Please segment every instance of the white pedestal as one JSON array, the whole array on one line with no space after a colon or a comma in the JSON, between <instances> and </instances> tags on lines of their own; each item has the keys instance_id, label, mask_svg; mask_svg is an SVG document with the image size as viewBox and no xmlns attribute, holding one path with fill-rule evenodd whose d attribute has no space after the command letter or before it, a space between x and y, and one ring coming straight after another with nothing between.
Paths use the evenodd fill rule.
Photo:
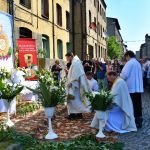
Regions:
<instances>
[{"instance_id":1,"label":"white pedestal","mask_svg":"<svg viewBox=\"0 0 150 150\"><path fill-rule=\"evenodd\" d=\"M4 124L9 127L15 126L14 125L14 124L10 119L10 109L11 111L10 105L11 107L10 103L7 102L7 118Z\"/></svg>"},{"instance_id":2,"label":"white pedestal","mask_svg":"<svg viewBox=\"0 0 150 150\"><path fill-rule=\"evenodd\" d=\"M99 131L97 135L95 136L98 138L102 138L106 137L103 132L103 130L105 126L108 116L108 112L98 111L96 111L96 116L99 121Z\"/></svg>"},{"instance_id":3,"label":"white pedestal","mask_svg":"<svg viewBox=\"0 0 150 150\"><path fill-rule=\"evenodd\" d=\"M45 108L45 115L47 116L48 120L48 127L49 125L48 130L49 128L48 133L45 137L45 139L51 139L49 140L58 138L58 135L53 131L52 126L51 119L54 113L55 108L53 107L48 107L50 108Z\"/></svg>"}]
</instances>

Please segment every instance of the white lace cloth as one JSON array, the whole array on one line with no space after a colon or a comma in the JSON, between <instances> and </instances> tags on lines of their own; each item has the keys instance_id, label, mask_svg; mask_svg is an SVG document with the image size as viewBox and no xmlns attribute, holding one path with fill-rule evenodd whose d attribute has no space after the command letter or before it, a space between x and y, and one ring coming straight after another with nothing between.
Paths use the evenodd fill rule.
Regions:
<instances>
[{"instance_id":1,"label":"white lace cloth","mask_svg":"<svg viewBox=\"0 0 150 150\"><path fill-rule=\"evenodd\" d=\"M34 93L26 88L26 87L33 88L31 89L36 89L38 86L38 82L36 81L25 81L22 83L24 86L24 88L21 93L22 95L22 99L24 100L33 101L37 101L38 99L38 95L32 94Z\"/></svg>"}]
</instances>

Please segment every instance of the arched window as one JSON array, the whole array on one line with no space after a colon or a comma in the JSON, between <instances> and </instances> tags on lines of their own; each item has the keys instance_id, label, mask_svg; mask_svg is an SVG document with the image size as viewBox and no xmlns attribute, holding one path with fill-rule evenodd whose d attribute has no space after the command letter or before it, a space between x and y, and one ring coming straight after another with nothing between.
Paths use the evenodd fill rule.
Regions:
<instances>
[{"instance_id":1,"label":"arched window","mask_svg":"<svg viewBox=\"0 0 150 150\"><path fill-rule=\"evenodd\" d=\"M58 4L56 4L57 18L57 24L60 26L62 26L62 7Z\"/></svg>"},{"instance_id":2,"label":"arched window","mask_svg":"<svg viewBox=\"0 0 150 150\"><path fill-rule=\"evenodd\" d=\"M58 57L59 59L63 59L63 45L62 40L58 39L57 42L57 49Z\"/></svg>"},{"instance_id":3,"label":"arched window","mask_svg":"<svg viewBox=\"0 0 150 150\"><path fill-rule=\"evenodd\" d=\"M20 27L19 30L20 38L32 38L32 31L29 29L24 27Z\"/></svg>"},{"instance_id":4,"label":"arched window","mask_svg":"<svg viewBox=\"0 0 150 150\"><path fill-rule=\"evenodd\" d=\"M50 47L49 42L50 44L49 40L49 36L48 36L44 34L42 36L42 49L46 51L46 58L50 58Z\"/></svg>"},{"instance_id":5,"label":"arched window","mask_svg":"<svg viewBox=\"0 0 150 150\"><path fill-rule=\"evenodd\" d=\"M46 18L47 20L49 17L49 0L41 0L41 5L42 9L41 7L42 11L41 10L42 13L42 17Z\"/></svg>"}]
</instances>

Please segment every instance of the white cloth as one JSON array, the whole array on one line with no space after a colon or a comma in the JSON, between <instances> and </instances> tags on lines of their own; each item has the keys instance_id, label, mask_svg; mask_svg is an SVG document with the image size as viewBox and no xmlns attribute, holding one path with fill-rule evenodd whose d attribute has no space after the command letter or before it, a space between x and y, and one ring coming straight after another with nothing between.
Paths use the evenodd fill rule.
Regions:
<instances>
[{"instance_id":1,"label":"white cloth","mask_svg":"<svg viewBox=\"0 0 150 150\"><path fill-rule=\"evenodd\" d=\"M120 75L120 77L124 79L126 82L128 87L129 93L142 93L143 91L143 84L142 69L140 64L135 58L131 58L126 64L123 69Z\"/></svg>"},{"instance_id":2,"label":"white cloth","mask_svg":"<svg viewBox=\"0 0 150 150\"><path fill-rule=\"evenodd\" d=\"M22 99L24 100L33 101L37 101L38 99L38 95L33 93L33 92L27 89L26 87L33 88L31 89L36 89L38 86L39 85L37 81L25 81L21 84L25 87L24 88L21 92L22 96L23 94Z\"/></svg>"},{"instance_id":3,"label":"white cloth","mask_svg":"<svg viewBox=\"0 0 150 150\"><path fill-rule=\"evenodd\" d=\"M0 112L2 113L3 112L7 112L9 108L9 112L13 114L14 113L16 113L16 98L14 98L11 102L9 107L9 105L7 101L3 99L0 100Z\"/></svg>"},{"instance_id":4,"label":"white cloth","mask_svg":"<svg viewBox=\"0 0 150 150\"><path fill-rule=\"evenodd\" d=\"M122 130L123 117L124 113L123 112L120 108L121 107L119 107L115 105L114 105L112 109L109 113L108 118L105 129L108 131L113 131L119 133L126 133L130 131L123 129Z\"/></svg>"},{"instance_id":5,"label":"white cloth","mask_svg":"<svg viewBox=\"0 0 150 150\"><path fill-rule=\"evenodd\" d=\"M88 78L88 83L91 90L92 91L98 91L99 89L98 83L93 77L90 81Z\"/></svg>"},{"instance_id":6,"label":"white cloth","mask_svg":"<svg viewBox=\"0 0 150 150\"><path fill-rule=\"evenodd\" d=\"M68 109L68 114L75 113L79 113L90 112L90 103L84 95L84 92L89 92L90 90L87 79L85 75L85 73L82 64L80 60L76 55L73 59L72 63L69 70L67 78L67 84L72 84L72 88L74 92L75 99L71 100L69 100L67 105Z\"/></svg>"}]
</instances>

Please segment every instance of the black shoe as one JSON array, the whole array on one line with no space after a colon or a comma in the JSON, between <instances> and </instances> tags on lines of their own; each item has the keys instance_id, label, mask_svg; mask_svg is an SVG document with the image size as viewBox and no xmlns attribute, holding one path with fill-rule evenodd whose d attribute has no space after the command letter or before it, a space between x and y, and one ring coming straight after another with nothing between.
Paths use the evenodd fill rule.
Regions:
<instances>
[{"instance_id":1,"label":"black shoe","mask_svg":"<svg viewBox=\"0 0 150 150\"><path fill-rule=\"evenodd\" d=\"M142 125L143 119L144 118L140 117L135 119L136 127L138 128L142 128Z\"/></svg>"},{"instance_id":2,"label":"black shoe","mask_svg":"<svg viewBox=\"0 0 150 150\"><path fill-rule=\"evenodd\" d=\"M69 120L73 120L76 119L76 114L71 114L66 117L65 118Z\"/></svg>"},{"instance_id":3,"label":"black shoe","mask_svg":"<svg viewBox=\"0 0 150 150\"><path fill-rule=\"evenodd\" d=\"M76 114L76 119L82 119L83 117L82 113L78 113L80 114Z\"/></svg>"}]
</instances>

